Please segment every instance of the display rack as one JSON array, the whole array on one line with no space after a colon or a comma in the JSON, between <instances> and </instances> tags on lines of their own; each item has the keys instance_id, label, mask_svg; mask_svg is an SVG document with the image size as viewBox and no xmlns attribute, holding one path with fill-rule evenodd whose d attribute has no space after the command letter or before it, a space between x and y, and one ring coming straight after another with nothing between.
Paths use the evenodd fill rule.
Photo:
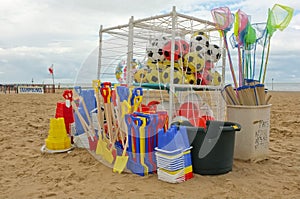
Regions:
<instances>
[{"instance_id":1,"label":"display rack","mask_svg":"<svg viewBox=\"0 0 300 199\"><path fill-rule=\"evenodd\" d=\"M114 71L119 62L126 62L127 67L126 82L129 86L133 84L133 65L132 60L135 59L142 63L146 63L147 57L146 49L148 44L157 36L165 36L171 39L171 58L170 62L171 66L170 75L170 79L173 80L174 76L174 55L175 39L180 38L188 40L195 31L202 31L209 35L210 40L217 44L221 47L222 57L215 67L221 73L222 81L220 86L206 86L200 85L174 84L172 80L167 86L169 91L169 97L168 101L169 105L169 118L173 117L176 110L174 104L174 93L177 88L182 88L194 92L194 90L202 90L210 93L213 91L219 92L224 83L225 77L225 50L220 35L213 22L212 22L183 14L177 12L174 6L171 12L142 19L136 19L132 16L129 20L129 24L120 25L108 28L104 28L101 24L99 34L99 53L98 60L97 79L103 79L116 80L115 77ZM219 107L217 112L225 111L225 106L220 96L217 96L215 105ZM219 114L218 119L224 119L224 114Z\"/></svg>"}]
</instances>

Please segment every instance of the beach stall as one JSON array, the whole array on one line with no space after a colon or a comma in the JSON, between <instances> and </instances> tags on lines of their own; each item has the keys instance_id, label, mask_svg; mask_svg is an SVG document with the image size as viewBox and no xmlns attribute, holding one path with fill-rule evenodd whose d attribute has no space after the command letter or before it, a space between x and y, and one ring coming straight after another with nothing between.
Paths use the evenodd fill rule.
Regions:
<instances>
[{"instance_id":1,"label":"beach stall","mask_svg":"<svg viewBox=\"0 0 300 199\"><path fill-rule=\"evenodd\" d=\"M253 33L246 14L239 10L234 16L227 6L211 10L214 22L205 20L179 13L174 6L171 12L142 19L136 19L132 16L127 24L106 28L100 25L99 36L99 50L97 71L94 75L94 80L90 79L90 86L84 87L79 84L74 87L73 92L66 91L64 95L66 102L60 104L62 110L66 110L65 114L61 114L64 118L67 131L76 146L86 148L97 160L110 167L116 173L129 172L142 176L157 174L158 179L172 183L178 183L191 179L194 173L205 175L225 174L231 171L234 158L245 160L263 158L267 155L269 139L270 122L270 98L266 91L262 80L255 80L250 57L246 62L242 59L240 51L257 42L257 37L252 39ZM238 49L238 79L235 75L235 71L228 46L226 35L234 25L235 29L232 37ZM225 84L225 72L230 69L234 86ZM74 117L69 118L70 109L73 109ZM229 67L225 67L228 58Z\"/></svg>"}]
</instances>

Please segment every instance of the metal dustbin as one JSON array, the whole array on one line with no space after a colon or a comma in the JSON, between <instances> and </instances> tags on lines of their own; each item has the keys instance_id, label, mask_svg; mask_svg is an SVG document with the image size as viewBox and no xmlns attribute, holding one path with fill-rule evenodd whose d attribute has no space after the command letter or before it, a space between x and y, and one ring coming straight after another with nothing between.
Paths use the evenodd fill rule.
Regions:
<instances>
[{"instance_id":1,"label":"metal dustbin","mask_svg":"<svg viewBox=\"0 0 300 199\"><path fill-rule=\"evenodd\" d=\"M192 159L193 172L198 174L205 175L213 175L224 174L232 171L235 141L235 132L241 130L241 126L239 124L231 122L215 121L206 121L207 129L192 126L187 120L183 122L176 122L176 126L177 125L187 128L188 135L190 144L193 147L191 151Z\"/></svg>"}]
</instances>

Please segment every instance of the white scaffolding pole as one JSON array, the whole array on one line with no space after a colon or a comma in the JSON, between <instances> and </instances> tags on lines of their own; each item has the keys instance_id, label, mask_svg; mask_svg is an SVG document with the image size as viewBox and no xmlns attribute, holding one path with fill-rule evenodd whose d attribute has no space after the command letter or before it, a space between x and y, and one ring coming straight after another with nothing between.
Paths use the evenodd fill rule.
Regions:
<instances>
[{"instance_id":1,"label":"white scaffolding pole","mask_svg":"<svg viewBox=\"0 0 300 199\"><path fill-rule=\"evenodd\" d=\"M174 6L171 14L172 18L172 32L171 49L171 61L170 78L170 83L169 100L169 114L168 116L170 121L172 120L173 116L173 106L174 96L173 92L175 91L174 84L174 61L175 43L175 27L177 19L176 10L175 6Z\"/></svg>"},{"instance_id":2,"label":"white scaffolding pole","mask_svg":"<svg viewBox=\"0 0 300 199\"><path fill-rule=\"evenodd\" d=\"M126 79L126 83L130 86L132 83L132 69L133 51L133 45L134 29L133 31L134 25L134 18L132 15L129 21L129 25L128 40L127 63L127 67L126 71L127 71Z\"/></svg>"},{"instance_id":3,"label":"white scaffolding pole","mask_svg":"<svg viewBox=\"0 0 300 199\"><path fill-rule=\"evenodd\" d=\"M102 50L102 33L103 27L101 24L99 32L99 45L98 60L98 64L97 75L97 79L100 79L101 67Z\"/></svg>"}]
</instances>

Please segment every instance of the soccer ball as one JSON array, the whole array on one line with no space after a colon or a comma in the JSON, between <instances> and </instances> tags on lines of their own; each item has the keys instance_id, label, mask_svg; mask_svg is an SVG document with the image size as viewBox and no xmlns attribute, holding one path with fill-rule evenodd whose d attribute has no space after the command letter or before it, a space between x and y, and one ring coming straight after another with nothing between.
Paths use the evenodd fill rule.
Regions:
<instances>
[{"instance_id":1,"label":"soccer ball","mask_svg":"<svg viewBox=\"0 0 300 199\"><path fill-rule=\"evenodd\" d=\"M173 83L176 84L182 84L183 80L183 75L181 70L174 70L174 76ZM166 84L166 83L170 83L170 75L171 67L168 67L167 69L162 72L161 76L162 82Z\"/></svg>"},{"instance_id":2,"label":"soccer ball","mask_svg":"<svg viewBox=\"0 0 300 199\"><path fill-rule=\"evenodd\" d=\"M214 44L212 44L206 49L205 54L205 59L210 61L214 63L218 61L219 59L220 61L221 55L221 49L218 45Z\"/></svg>"},{"instance_id":3,"label":"soccer ball","mask_svg":"<svg viewBox=\"0 0 300 199\"><path fill-rule=\"evenodd\" d=\"M178 60L188 53L190 49L189 50L189 45L186 41L181 39L177 39L176 41L175 39L175 43L174 60L176 61ZM163 53L165 57L167 60L171 60L171 45L172 41L168 41L164 46L163 49Z\"/></svg>"},{"instance_id":4,"label":"soccer ball","mask_svg":"<svg viewBox=\"0 0 300 199\"><path fill-rule=\"evenodd\" d=\"M204 68L205 64L205 62L202 55L197 52L191 52L186 55L185 54L184 61L184 66L186 66L188 72L194 73L195 71L199 72Z\"/></svg>"},{"instance_id":5,"label":"soccer ball","mask_svg":"<svg viewBox=\"0 0 300 199\"><path fill-rule=\"evenodd\" d=\"M195 52L196 51L200 53L205 53L207 47L208 49L209 45L209 37L203 32L199 31L199 32L194 33L192 37L191 36L190 46L191 52Z\"/></svg>"},{"instance_id":6,"label":"soccer ball","mask_svg":"<svg viewBox=\"0 0 300 199\"><path fill-rule=\"evenodd\" d=\"M138 69L134 74L134 81L137 83L145 83L146 81L146 74L148 73L148 69L144 68L140 69Z\"/></svg>"},{"instance_id":7,"label":"soccer ball","mask_svg":"<svg viewBox=\"0 0 300 199\"><path fill-rule=\"evenodd\" d=\"M212 83L213 77L211 73L209 71L205 70L200 73L197 73L197 85L211 85Z\"/></svg>"},{"instance_id":8,"label":"soccer ball","mask_svg":"<svg viewBox=\"0 0 300 199\"><path fill-rule=\"evenodd\" d=\"M208 60L205 62L205 70L212 70L210 69L214 68L214 63L212 61Z\"/></svg>"},{"instance_id":9,"label":"soccer ball","mask_svg":"<svg viewBox=\"0 0 300 199\"><path fill-rule=\"evenodd\" d=\"M221 84L222 78L219 72L216 71L212 73L213 78L212 83L213 85L218 86Z\"/></svg>"},{"instance_id":10,"label":"soccer ball","mask_svg":"<svg viewBox=\"0 0 300 199\"><path fill-rule=\"evenodd\" d=\"M185 83L188 84L192 84L192 85L196 84L196 80L195 73L186 73L185 76Z\"/></svg>"},{"instance_id":11,"label":"soccer ball","mask_svg":"<svg viewBox=\"0 0 300 199\"><path fill-rule=\"evenodd\" d=\"M174 70L182 70L183 66L183 64L181 60L178 60L174 62ZM166 59L163 63L163 66L162 71L169 67L171 67L171 61L167 60Z\"/></svg>"},{"instance_id":12,"label":"soccer ball","mask_svg":"<svg viewBox=\"0 0 300 199\"><path fill-rule=\"evenodd\" d=\"M160 36L162 37L157 37L152 41L149 43L146 49L149 60L150 60L155 63L157 62L164 61L165 58L163 54L163 50L162 50L164 45L168 42L168 38L164 36Z\"/></svg>"},{"instance_id":13,"label":"soccer ball","mask_svg":"<svg viewBox=\"0 0 300 199\"><path fill-rule=\"evenodd\" d=\"M160 83L161 79L160 81L160 74L158 70L156 69L148 69L148 72L145 77L146 79L146 81L144 82L149 83Z\"/></svg>"}]
</instances>

